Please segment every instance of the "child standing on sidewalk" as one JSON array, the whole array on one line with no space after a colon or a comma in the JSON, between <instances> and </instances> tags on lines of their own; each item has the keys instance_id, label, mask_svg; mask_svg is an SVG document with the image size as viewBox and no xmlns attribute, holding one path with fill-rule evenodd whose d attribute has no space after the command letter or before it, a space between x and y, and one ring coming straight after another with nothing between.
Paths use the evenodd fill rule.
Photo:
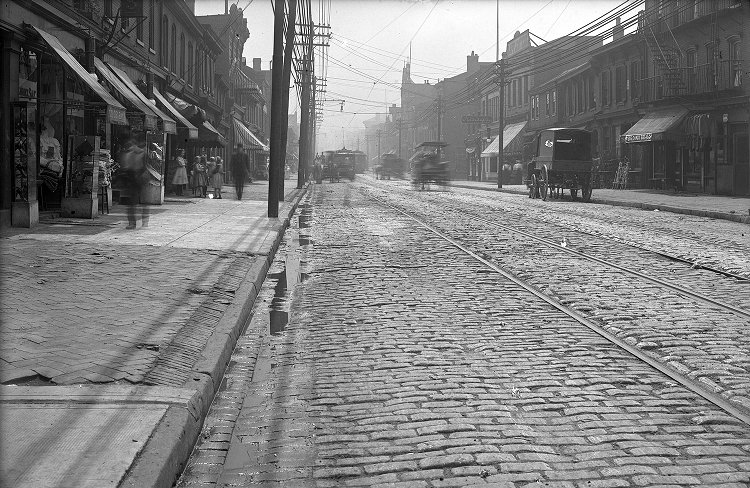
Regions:
<instances>
[{"instance_id":1,"label":"child standing on sidewalk","mask_svg":"<svg viewBox=\"0 0 750 488\"><path fill-rule=\"evenodd\" d=\"M223 184L223 174L224 174L222 161L220 157L211 157L208 164L211 185L213 188L213 198L218 199L222 198L221 192Z\"/></svg>"}]
</instances>

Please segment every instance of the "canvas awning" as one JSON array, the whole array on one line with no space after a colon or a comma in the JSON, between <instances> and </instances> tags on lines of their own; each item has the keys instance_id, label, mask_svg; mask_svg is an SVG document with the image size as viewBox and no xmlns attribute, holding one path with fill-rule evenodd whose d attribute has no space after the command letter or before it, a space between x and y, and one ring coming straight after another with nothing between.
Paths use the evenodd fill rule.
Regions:
<instances>
[{"instance_id":1,"label":"canvas awning","mask_svg":"<svg viewBox=\"0 0 750 488\"><path fill-rule=\"evenodd\" d=\"M199 135L199 144L202 143L209 145L213 145L226 146L226 139L210 122L206 120L198 127Z\"/></svg>"},{"instance_id":2,"label":"canvas awning","mask_svg":"<svg viewBox=\"0 0 750 488\"><path fill-rule=\"evenodd\" d=\"M55 52L68 67L107 105L107 112L110 123L122 125L127 125L126 110L102 85L98 83L96 77L87 71L62 44L57 37L35 26L34 28L44 40Z\"/></svg>"},{"instance_id":3,"label":"canvas awning","mask_svg":"<svg viewBox=\"0 0 750 488\"><path fill-rule=\"evenodd\" d=\"M148 105L141 101L119 78L103 61L95 57L94 62L96 70L103 76L108 84L136 111L139 116L143 116L144 120L144 128L147 130L157 130L157 115L150 109Z\"/></svg>"},{"instance_id":4,"label":"canvas awning","mask_svg":"<svg viewBox=\"0 0 750 488\"><path fill-rule=\"evenodd\" d=\"M519 135L526 125L526 121L517 123L506 125L503 131L503 150ZM499 154L499 136L497 136L481 154L481 158L497 157Z\"/></svg>"},{"instance_id":5,"label":"canvas awning","mask_svg":"<svg viewBox=\"0 0 750 488\"><path fill-rule=\"evenodd\" d=\"M178 126L186 128L188 131L188 139L198 139L198 128L187 120L176 107L175 107L160 93L156 87L154 87L153 92L156 99L173 117L176 121Z\"/></svg>"},{"instance_id":6,"label":"canvas awning","mask_svg":"<svg viewBox=\"0 0 750 488\"><path fill-rule=\"evenodd\" d=\"M622 142L629 143L648 142L665 139L665 134L674 130L677 125L681 122L688 113L687 109L680 107L672 107L653 111L647 114L629 129L626 133L621 136Z\"/></svg>"},{"instance_id":7,"label":"canvas awning","mask_svg":"<svg viewBox=\"0 0 750 488\"><path fill-rule=\"evenodd\" d=\"M170 134L176 134L177 130L177 126L175 120L170 117L163 112L137 88L135 84L128 76L125 72L107 63L107 65L129 89L161 119L164 132Z\"/></svg>"},{"instance_id":8,"label":"canvas awning","mask_svg":"<svg viewBox=\"0 0 750 488\"><path fill-rule=\"evenodd\" d=\"M243 146L252 149L269 151L269 147L264 144L246 127L244 123L235 117L233 119L235 135L236 139L242 142Z\"/></svg>"}]
</instances>

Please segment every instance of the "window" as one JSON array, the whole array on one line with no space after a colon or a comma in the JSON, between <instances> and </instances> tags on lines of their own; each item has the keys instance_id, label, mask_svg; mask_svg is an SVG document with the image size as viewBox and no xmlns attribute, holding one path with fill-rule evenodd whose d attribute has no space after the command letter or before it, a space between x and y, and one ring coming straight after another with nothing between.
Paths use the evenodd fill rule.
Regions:
<instances>
[{"instance_id":1,"label":"window","mask_svg":"<svg viewBox=\"0 0 750 488\"><path fill-rule=\"evenodd\" d=\"M523 78L523 94L522 99L524 104L528 102L528 97L529 81L529 77L530 76L526 75Z\"/></svg>"},{"instance_id":2,"label":"window","mask_svg":"<svg viewBox=\"0 0 750 488\"><path fill-rule=\"evenodd\" d=\"M185 57L186 55L185 50L186 46L185 45L185 38L184 33L181 33L180 40L180 77L184 79L186 74L185 69Z\"/></svg>"},{"instance_id":3,"label":"window","mask_svg":"<svg viewBox=\"0 0 750 488\"><path fill-rule=\"evenodd\" d=\"M630 83L629 88L631 99L634 98L641 96L638 91L639 71L639 66L637 61L632 61L630 67Z\"/></svg>"},{"instance_id":4,"label":"window","mask_svg":"<svg viewBox=\"0 0 750 488\"><path fill-rule=\"evenodd\" d=\"M606 106L609 105L609 72L603 71L601 74L601 96L602 106Z\"/></svg>"},{"instance_id":5,"label":"window","mask_svg":"<svg viewBox=\"0 0 750 488\"><path fill-rule=\"evenodd\" d=\"M622 65L615 68L615 94L616 102L624 102L626 98L625 73L625 69Z\"/></svg>"},{"instance_id":6,"label":"window","mask_svg":"<svg viewBox=\"0 0 750 488\"><path fill-rule=\"evenodd\" d=\"M545 108L545 114L548 118L550 115L550 92L546 93Z\"/></svg>"},{"instance_id":7,"label":"window","mask_svg":"<svg viewBox=\"0 0 750 488\"><path fill-rule=\"evenodd\" d=\"M741 52L741 47L740 40L735 38L735 39L730 40L729 49L730 75L730 87L741 87L743 71L742 73Z\"/></svg>"},{"instance_id":8,"label":"window","mask_svg":"<svg viewBox=\"0 0 750 488\"><path fill-rule=\"evenodd\" d=\"M153 50L155 46L154 31L155 2L155 0L150 0L149 9L149 15L148 19L149 25L149 48Z\"/></svg>"},{"instance_id":9,"label":"window","mask_svg":"<svg viewBox=\"0 0 750 488\"><path fill-rule=\"evenodd\" d=\"M169 65L171 72L175 73L177 72L176 65L177 65L176 52L177 39L176 34L176 24L172 24L171 35L170 58L170 65Z\"/></svg>"},{"instance_id":10,"label":"window","mask_svg":"<svg viewBox=\"0 0 750 488\"><path fill-rule=\"evenodd\" d=\"M143 39L143 24L146 20L143 18L137 18L135 19L136 25L136 37L137 39L142 41Z\"/></svg>"},{"instance_id":11,"label":"window","mask_svg":"<svg viewBox=\"0 0 750 488\"><path fill-rule=\"evenodd\" d=\"M111 18L115 17L114 16L113 13L113 9L112 0L104 0L103 8L103 12L104 16Z\"/></svg>"},{"instance_id":12,"label":"window","mask_svg":"<svg viewBox=\"0 0 750 488\"><path fill-rule=\"evenodd\" d=\"M194 70L193 63L193 54L192 43L188 41L187 50L188 59L187 72L187 81L188 85L192 85L193 81L193 74Z\"/></svg>"},{"instance_id":13,"label":"window","mask_svg":"<svg viewBox=\"0 0 750 488\"><path fill-rule=\"evenodd\" d=\"M195 78L195 87L198 88L201 82L201 73L200 62L201 64L200 55L200 50L199 46L195 46L195 58L194 62Z\"/></svg>"},{"instance_id":14,"label":"window","mask_svg":"<svg viewBox=\"0 0 750 488\"><path fill-rule=\"evenodd\" d=\"M551 115L555 115L557 110L556 103L556 91L552 91L551 94Z\"/></svg>"},{"instance_id":15,"label":"window","mask_svg":"<svg viewBox=\"0 0 750 488\"><path fill-rule=\"evenodd\" d=\"M161 36L162 38L161 49L162 66L166 68L168 65L168 19L166 15L162 18L162 32Z\"/></svg>"}]
</instances>

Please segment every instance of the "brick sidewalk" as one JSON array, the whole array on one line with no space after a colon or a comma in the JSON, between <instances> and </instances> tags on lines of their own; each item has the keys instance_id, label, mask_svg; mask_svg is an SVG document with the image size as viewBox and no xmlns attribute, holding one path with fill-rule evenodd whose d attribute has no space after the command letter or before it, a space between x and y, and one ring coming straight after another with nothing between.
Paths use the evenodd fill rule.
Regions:
<instances>
[{"instance_id":1,"label":"brick sidewalk","mask_svg":"<svg viewBox=\"0 0 750 488\"><path fill-rule=\"evenodd\" d=\"M33 229L6 229L0 235L4 281L1 290L3 340L0 345L0 406L6 414L0 424L0 485L18 487L170 486L189 454L238 336L248 318L258 292L290 218L305 190L296 190L296 181L287 180L278 218L267 219L267 181L248 185L242 202L235 199L233 190L225 186L223 200L168 196L163 205L150 207L149 227L128 231L125 206L115 206L110 213L93 220L57 218L42 222Z\"/></svg>"}]
</instances>

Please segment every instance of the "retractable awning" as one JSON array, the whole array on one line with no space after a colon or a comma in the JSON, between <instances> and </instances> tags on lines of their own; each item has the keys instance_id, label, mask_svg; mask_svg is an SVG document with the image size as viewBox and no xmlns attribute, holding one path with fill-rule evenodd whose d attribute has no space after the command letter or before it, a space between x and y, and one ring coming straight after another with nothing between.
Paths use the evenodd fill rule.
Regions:
<instances>
[{"instance_id":1,"label":"retractable awning","mask_svg":"<svg viewBox=\"0 0 750 488\"><path fill-rule=\"evenodd\" d=\"M242 122L235 117L233 118L235 134L235 138L242 142L243 146L262 151L268 151L269 147L260 141Z\"/></svg>"},{"instance_id":2,"label":"retractable awning","mask_svg":"<svg viewBox=\"0 0 750 488\"><path fill-rule=\"evenodd\" d=\"M144 126L146 130L157 130L157 117L155 113L133 93L103 61L95 57L94 62L97 71L104 77L106 81L112 88L115 91L132 107L139 116L143 116L144 120Z\"/></svg>"},{"instance_id":3,"label":"retractable awning","mask_svg":"<svg viewBox=\"0 0 750 488\"><path fill-rule=\"evenodd\" d=\"M503 131L503 149L505 150L521 132L528 122L524 121L519 123L506 125ZM481 158L497 157L499 154L499 136L497 136L481 154Z\"/></svg>"},{"instance_id":4,"label":"retractable awning","mask_svg":"<svg viewBox=\"0 0 750 488\"><path fill-rule=\"evenodd\" d=\"M121 125L127 125L126 110L103 86L98 83L95 76L88 72L62 44L57 37L35 26L34 28L44 40L55 52L67 66L73 70L76 74L106 105L109 122Z\"/></svg>"},{"instance_id":5,"label":"retractable awning","mask_svg":"<svg viewBox=\"0 0 750 488\"><path fill-rule=\"evenodd\" d=\"M170 134L176 134L177 130L177 126L175 120L170 117L163 112L150 100L141 92L125 72L107 63L107 67L118 76L123 83L147 106L153 111L158 118L162 120L163 132Z\"/></svg>"},{"instance_id":6,"label":"retractable awning","mask_svg":"<svg viewBox=\"0 0 750 488\"><path fill-rule=\"evenodd\" d=\"M222 146L226 146L226 139L209 121L205 121L198 127L199 133L199 139L198 144L217 145Z\"/></svg>"},{"instance_id":7,"label":"retractable awning","mask_svg":"<svg viewBox=\"0 0 750 488\"><path fill-rule=\"evenodd\" d=\"M177 122L178 126L186 128L188 131L188 139L198 139L198 128L187 120L165 97L154 86L153 92L156 99L174 118Z\"/></svg>"},{"instance_id":8,"label":"retractable awning","mask_svg":"<svg viewBox=\"0 0 750 488\"><path fill-rule=\"evenodd\" d=\"M632 143L656 141L664 139L666 134L672 132L688 113L687 109L680 107L672 107L653 111L647 114L629 129L621 138L626 143Z\"/></svg>"}]
</instances>

